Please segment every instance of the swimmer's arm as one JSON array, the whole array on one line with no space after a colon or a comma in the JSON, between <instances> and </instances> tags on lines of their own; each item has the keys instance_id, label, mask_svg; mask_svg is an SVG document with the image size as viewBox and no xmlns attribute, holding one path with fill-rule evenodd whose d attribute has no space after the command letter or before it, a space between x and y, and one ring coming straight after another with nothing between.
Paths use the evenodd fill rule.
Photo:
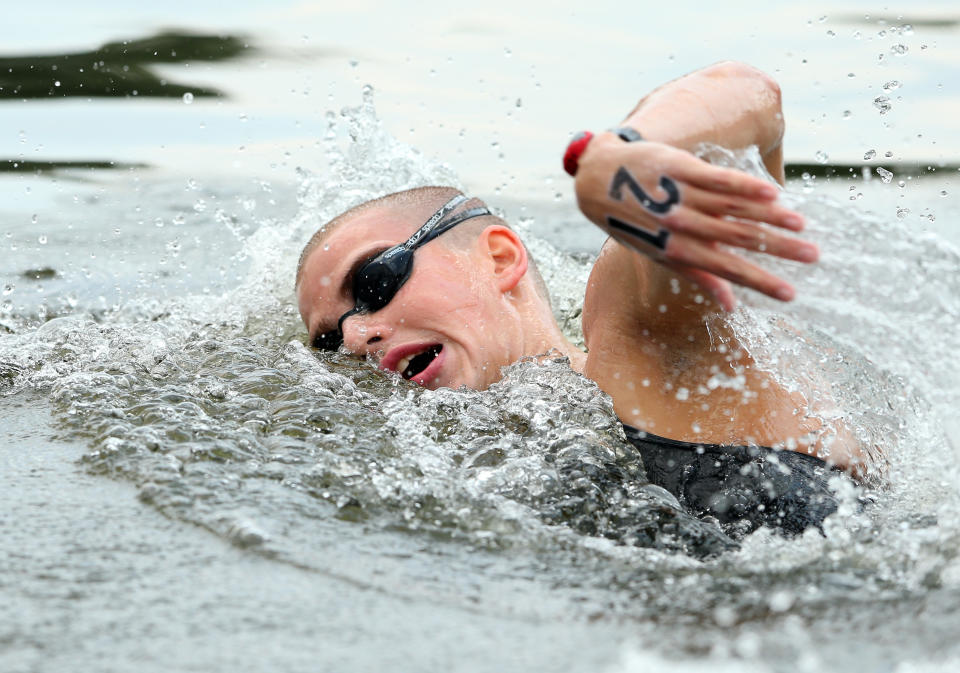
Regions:
<instances>
[{"instance_id":1,"label":"swimmer's arm","mask_svg":"<svg viewBox=\"0 0 960 673\"><path fill-rule=\"evenodd\" d=\"M672 362L716 364L718 371L727 372L725 353L733 352L740 343L726 321L710 321L706 330L704 317L718 308L709 276L695 287L687 273L678 273L609 239L600 253L589 280L583 308L583 332L590 355L585 371L618 401L622 398L632 403L617 412L628 416L636 395L632 390L619 391L616 373L624 371L631 360L642 359L650 380L669 379ZM627 155L645 144L661 144L689 152L705 141L733 149L757 145L769 173L783 184L782 145L784 126L778 85L768 76L744 64L721 63L666 84L642 99L621 124L637 129L649 143L626 143L610 133L596 136L581 158L576 187L582 206L591 187L580 182L589 177L592 151L599 165L608 160L606 177L592 177L599 195L609 186L611 156L638 170ZM748 354L734 364L743 365L749 388L765 391L750 410L763 416L777 410L780 422L767 421L771 444L793 436L801 449L817 455L830 439L829 461L861 478L871 464L850 430L839 420L822 427L817 419L793 414L794 408L807 406L778 385L761 386L764 373L754 368ZM730 180L724 198L735 199L733 187L741 180L741 202L769 213L753 219L776 224L776 214L787 212L771 200L749 198L750 175L730 173L720 177ZM767 275L745 276L741 283L769 293L777 287L779 278ZM663 152L660 173L671 170L673 157ZM716 413L700 413L704 425ZM760 424L743 421L752 433ZM648 152L642 160L657 159L656 152ZM805 436L813 437L813 445L804 445Z\"/></svg>"},{"instance_id":2,"label":"swimmer's arm","mask_svg":"<svg viewBox=\"0 0 960 673\"><path fill-rule=\"evenodd\" d=\"M768 171L782 185L784 181L782 158L782 143L785 130L779 85L772 77L753 67L739 62L722 62L694 72L659 87L642 99L621 124L640 130L645 139L692 151L704 141L732 149L744 148L753 145L758 148Z\"/></svg>"},{"instance_id":3,"label":"swimmer's arm","mask_svg":"<svg viewBox=\"0 0 960 673\"><path fill-rule=\"evenodd\" d=\"M817 247L785 234L784 230L801 230L803 218L776 203L777 191L771 184L741 172L711 166L688 153L703 141L734 148L757 145L770 172L781 180L783 123L778 86L772 79L747 65L723 62L661 86L642 100L623 122L639 131L647 141L627 143L609 132L597 135L580 158L576 189L581 208L590 220L611 232L609 217L620 219L650 232L670 231L663 250L648 249L661 263L653 264L644 256L617 245L618 251L644 274L643 297L616 289L609 299L618 302L641 299L633 308L646 320L665 317L659 307L684 307L695 314L716 309L717 303L729 311L735 304L731 283L740 284L781 299L793 298L790 284L734 253L738 246L801 261L813 261L818 255ZM665 214L652 214L623 187L619 199L610 198L613 181L620 169L625 169L654 200L663 200L665 193L657 185L662 176L670 176L679 187L679 201ZM693 303L698 293L716 302ZM690 291L676 292L677 282ZM647 309L652 306L659 312L651 317ZM735 216L743 222L731 222L727 216Z\"/></svg>"}]
</instances>

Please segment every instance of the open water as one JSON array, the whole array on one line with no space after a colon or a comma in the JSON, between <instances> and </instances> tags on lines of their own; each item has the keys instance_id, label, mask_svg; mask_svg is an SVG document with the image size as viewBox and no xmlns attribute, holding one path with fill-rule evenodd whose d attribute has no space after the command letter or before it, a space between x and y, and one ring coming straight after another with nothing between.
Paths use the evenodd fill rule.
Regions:
<instances>
[{"instance_id":1,"label":"open water","mask_svg":"<svg viewBox=\"0 0 960 673\"><path fill-rule=\"evenodd\" d=\"M373 3L349 9L318 4L238 5L233 16L179 4L133 14L63 13L65 29L44 31L41 4L19 8L21 32L7 35L0 116L4 120L0 258L0 603L0 670L293 670L626 671L671 670L947 671L960 666L960 480L956 440L960 325L957 91L948 73L960 34L949 4L930 4L908 18L872 3L850 3L849 9L741 3L692 27L679 8L637 7L639 29L628 31L620 7L600 6L591 15L547 5L528 15L401 13ZM438 182L465 186L500 209L523 230L554 294L560 319L575 338L586 272L601 237L578 216L555 157L570 131L615 120L641 92L700 64L740 57L778 74L787 96L788 156L797 167L784 199L805 213L825 255L814 269L786 268L801 292L789 311L750 294L734 319L761 363L810 396L826 382L865 444L883 449L886 471L817 531L791 541L762 530L734 544L644 485L643 468L619 432L609 401L562 362L515 364L490 391L424 391L341 357L307 350L292 296L292 273L301 244L323 220L358 201L403 187ZM705 148L711 159L758 172L752 153ZM695 49L663 37L685 33ZM860 512L854 501L865 494L874 503Z\"/></svg>"}]
</instances>

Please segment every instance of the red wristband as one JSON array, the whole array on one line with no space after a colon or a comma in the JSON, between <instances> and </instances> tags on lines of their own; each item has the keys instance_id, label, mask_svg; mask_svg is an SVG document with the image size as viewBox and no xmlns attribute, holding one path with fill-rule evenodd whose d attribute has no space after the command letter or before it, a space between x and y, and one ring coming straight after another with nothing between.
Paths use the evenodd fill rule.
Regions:
<instances>
[{"instance_id":1,"label":"red wristband","mask_svg":"<svg viewBox=\"0 0 960 673\"><path fill-rule=\"evenodd\" d=\"M593 133L589 131L583 131L576 134L567 146L563 159L563 163L565 171L572 176L576 175L578 168L578 162L581 155L593 137Z\"/></svg>"}]
</instances>

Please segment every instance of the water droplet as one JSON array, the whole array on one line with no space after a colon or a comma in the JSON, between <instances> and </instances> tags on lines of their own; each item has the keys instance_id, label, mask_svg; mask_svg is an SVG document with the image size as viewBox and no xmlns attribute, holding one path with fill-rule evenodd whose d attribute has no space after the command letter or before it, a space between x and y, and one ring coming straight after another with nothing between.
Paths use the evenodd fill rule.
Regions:
<instances>
[{"instance_id":1,"label":"water droplet","mask_svg":"<svg viewBox=\"0 0 960 673\"><path fill-rule=\"evenodd\" d=\"M939 194L940 194L941 197L946 197L948 194L947 190L941 190Z\"/></svg>"},{"instance_id":2,"label":"water droplet","mask_svg":"<svg viewBox=\"0 0 960 673\"><path fill-rule=\"evenodd\" d=\"M505 57L509 57L508 58L512 56L512 51L510 48L506 47L504 49L504 53Z\"/></svg>"},{"instance_id":3,"label":"water droplet","mask_svg":"<svg viewBox=\"0 0 960 673\"><path fill-rule=\"evenodd\" d=\"M887 170L882 167L877 167L876 172L880 176L883 183L888 184L892 181L893 173Z\"/></svg>"},{"instance_id":4,"label":"water droplet","mask_svg":"<svg viewBox=\"0 0 960 673\"><path fill-rule=\"evenodd\" d=\"M876 151L872 149L871 149L864 154L863 159L867 161L869 161L875 158L876 156Z\"/></svg>"},{"instance_id":5,"label":"water droplet","mask_svg":"<svg viewBox=\"0 0 960 673\"><path fill-rule=\"evenodd\" d=\"M182 99L184 104L190 104L194 101L194 96L191 92L187 92L183 94Z\"/></svg>"},{"instance_id":6,"label":"water droplet","mask_svg":"<svg viewBox=\"0 0 960 673\"><path fill-rule=\"evenodd\" d=\"M358 66L359 62L360 61L352 59L348 62L351 68L355 68Z\"/></svg>"},{"instance_id":7,"label":"water droplet","mask_svg":"<svg viewBox=\"0 0 960 673\"><path fill-rule=\"evenodd\" d=\"M907 46L903 44L895 44L890 49L891 53L899 55L905 54L908 50Z\"/></svg>"},{"instance_id":8,"label":"water droplet","mask_svg":"<svg viewBox=\"0 0 960 673\"><path fill-rule=\"evenodd\" d=\"M879 96L873 100L873 106L880 110L881 115L885 114L892 108L889 97L885 96Z\"/></svg>"},{"instance_id":9,"label":"water droplet","mask_svg":"<svg viewBox=\"0 0 960 673\"><path fill-rule=\"evenodd\" d=\"M832 30L827 30L826 33L828 36L832 37L836 35L834 31Z\"/></svg>"},{"instance_id":10,"label":"water droplet","mask_svg":"<svg viewBox=\"0 0 960 673\"><path fill-rule=\"evenodd\" d=\"M15 285L13 284L8 284L6 285L5 285L2 292L3 296L7 296L11 294L15 289Z\"/></svg>"},{"instance_id":11,"label":"water droplet","mask_svg":"<svg viewBox=\"0 0 960 673\"><path fill-rule=\"evenodd\" d=\"M722 605L713 610L713 616L715 623L719 626L724 628L733 626L737 620L737 615L733 608L725 605Z\"/></svg>"},{"instance_id":12,"label":"water droplet","mask_svg":"<svg viewBox=\"0 0 960 673\"><path fill-rule=\"evenodd\" d=\"M515 107L520 108L522 107L522 99L518 97L515 103Z\"/></svg>"},{"instance_id":13,"label":"water droplet","mask_svg":"<svg viewBox=\"0 0 960 673\"><path fill-rule=\"evenodd\" d=\"M61 86L61 82L59 81L55 81L54 84L55 87L59 87Z\"/></svg>"},{"instance_id":14,"label":"water droplet","mask_svg":"<svg viewBox=\"0 0 960 673\"><path fill-rule=\"evenodd\" d=\"M845 119L850 119L852 116L852 111L850 110L844 110L842 114L842 118Z\"/></svg>"},{"instance_id":15,"label":"water droplet","mask_svg":"<svg viewBox=\"0 0 960 673\"><path fill-rule=\"evenodd\" d=\"M817 162L821 164L825 164L829 161L829 157L827 153L819 149L815 154L815 158Z\"/></svg>"},{"instance_id":16,"label":"water droplet","mask_svg":"<svg viewBox=\"0 0 960 673\"><path fill-rule=\"evenodd\" d=\"M789 590L780 590L771 594L768 600L770 608L774 612L784 612L790 608L795 603L795 597Z\"/></svg>"},{"instance_id":17,"label":"water droplet","mask_svg":"<svg viewBox=\"0 0 960 673\"><path fill-rule=\"evenodd\" d=\"M848 78L855 78L855 73L851 72L850 71L847 75Z\"/></svg>"},{"instance_id":18,"label":"water droplet","mask_svg":"<svg viewBox=\"0 0 960 673\"><path fill-rule=\"evenodd\" d=\"M901 87L901 83L896 80L892 80L883 84L884 91L889 92L893 91Z\"/></svg>"},{"instance_id":19,"label":"water droplet","mask_svg":"<svg viewBox=\"0 0 960 673\"><path fill-rule=\"evenodd\" d=\"M889 150L885 152L884 155L886 158L890 158L893 157L893 152Z\"/></svg>"},{"instance_id":20,"label":"water droplet","mask_svg":"<svg viewBox=\"0 0 960 673\"><path fill-rule=\"evenodd\" d=\"M39 236L38 237L38 243L41 245L46 245L48 241L47 236L43 234Z\"/></svg>"},{"instance_id":21,"label":"water droplet","mask_svg":"<svg viewBox=\"0 0 960 673\"><path fill-rule=\"evenodd\" d=\"M910 212L909 208L903 207L897 207L896 214L899 219L904 219Z\"/></svg>"},{"instance_id":22,"label":"water droplet","mask_svg":"<svg viewBox=\"0 0 960 673\"><path fill-rule=\"evenodd\" d=\"M38 216L37 214L33 214L31 217L31 220L32 224L37 224L38 222Z\"/></svg>"}]
</instances>

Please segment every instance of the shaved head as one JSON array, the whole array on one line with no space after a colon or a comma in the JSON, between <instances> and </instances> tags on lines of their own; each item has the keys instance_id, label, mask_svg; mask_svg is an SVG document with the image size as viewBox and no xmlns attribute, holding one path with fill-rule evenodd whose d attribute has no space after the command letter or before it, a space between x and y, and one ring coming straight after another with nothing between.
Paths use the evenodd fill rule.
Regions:
<instances>
[{"instance_id":1,"label":"shaved head","mask_svg":"<svg viewBox=\"0 0 960 673\"><path fill-rule=\"evenodd\" d=\"M457 188L443 186L425 186L386 195L360 204L333 218L318 229L310 238L300 255L295 276L295 287L299 287L306 261L312 252L335 230L348 224L359 216L374 210L388 211L395 219L408 220L412 232L421 225L444 204L454 197L463 194ZM468 221L449 231L439 240L452 247L468 245L487 225L496 224L510 228L504 220L494 215L485 215ZM533 281L537 294L549 303L549 293L534 261L530 257L528 270ZM483 205L482 201L474 198L464 204L467 208Z\"/></svg>"},{"instance_id":2,"label":"shaved head","mask_svg":"<svg viewBox=\"0 0 960 673\"><path fill-rule=\"evenodd\" d=\"M442 205L461 192L453 187L435 186L427 186L389 194L362 203L338 215L319 228L308 241L300 255L296 272L295 287L299 285L306 259L320 243L336 229L363 214L376 209L388 210L398 218L409 219L413 222L422 215L419 223L421 224Z\"/></svg>"}]
</instances>

